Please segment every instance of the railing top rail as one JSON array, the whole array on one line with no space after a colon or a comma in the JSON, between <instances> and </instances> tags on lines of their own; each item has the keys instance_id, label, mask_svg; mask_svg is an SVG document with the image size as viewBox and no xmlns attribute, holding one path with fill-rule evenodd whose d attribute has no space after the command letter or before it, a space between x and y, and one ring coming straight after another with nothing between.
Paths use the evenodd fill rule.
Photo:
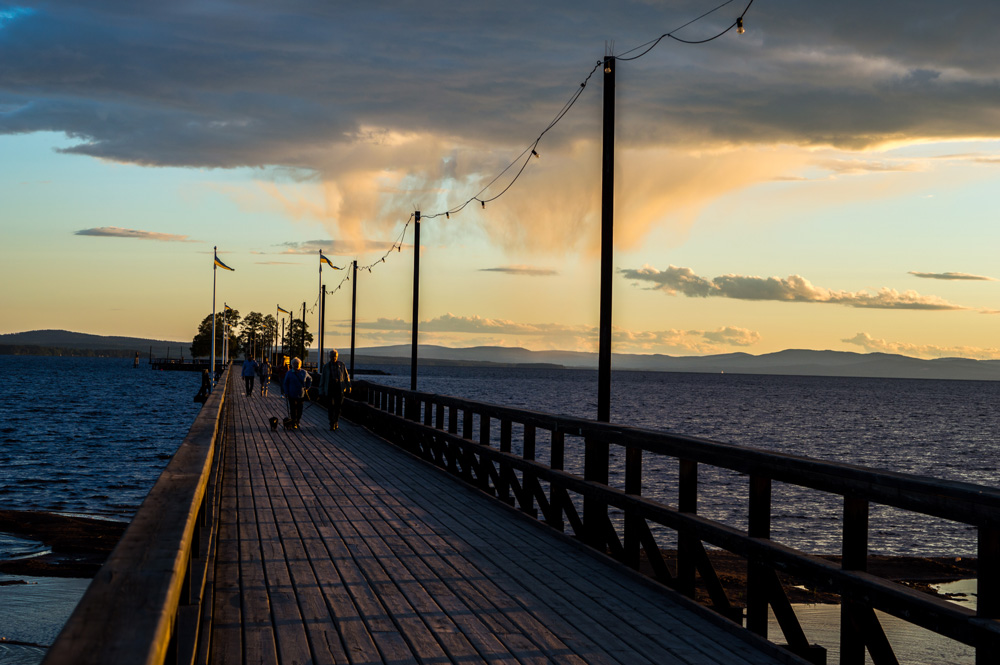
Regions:
<instances>
[{"instance_id":1,"label":"railing top rail","mask_svg":"<svg viewBox=\"0 0 1000 665\"><path fill-rule=\"evenodd\" d=\"M186 437L140 507L118 545L93 580L44 660L45 665L92 663L162 663L167 653L171 629L181 593L185 568L191 550L198 512L207 488L217 435L220 431L229 373L227 369L199 413Z\"/></svg>"},{"instance_id":2,"label":"railing top rail","mask_svg":"<svg viewBox=\"0 0 1000 665\"><path fill-rule=\"evenodd\" d=\"M959 481L947 480L763 450L677 434L491 404L450 396L410 391L366 381L359 381L354 385L392 394L414 395L422 400L468 410L493 418L504 419L546 430L591 439L618 446L639 448L652 453L694 461L747 474L759 474L779 481L847 496L857 496L877 502L959 522L1000 528L1000 489Z\"/></svg>"}]
</instances>

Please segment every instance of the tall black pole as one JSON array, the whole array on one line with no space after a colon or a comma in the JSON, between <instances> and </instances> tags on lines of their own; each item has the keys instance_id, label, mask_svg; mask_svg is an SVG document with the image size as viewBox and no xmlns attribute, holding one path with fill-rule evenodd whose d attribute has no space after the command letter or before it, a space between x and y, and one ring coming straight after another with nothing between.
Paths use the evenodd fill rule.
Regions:
<instances>
[{"instance_id":1,"label":"tall black pole","mask_svg":"<svg viewBox=\"0 0 1000 665\"><path fill-rule=\"evenodd\" d=\"M603 136L601 266L600 323L598 395L598 421L610 422L610 414L612 303L614 159L614 57L606 56L604 63L604 103ZM593 546L603 548L606 541L608 518L608 505L599 498L588 496L584 498L584 540ZM609 443L588 439L585 442L585 461L584 476L586 480L607 485L609 480Z\"/></svg>"},{"instance_id":2,"label":"tall black pole","mask_svg":"<svg viewBox=\"0 0 1000 665\"><path fill-rule=\"evenodd\" d=\"M353 377L355 369L355 341L356 319L357 280L357 260L353 261L353 273L352 278L353 282L352 289L352 311L351 334L351 343L350 377Z\"/></svg>"},{"instance_id":3,"label":"tall black pole","mask_svg":"<svg viewBox=\"0 0 1000 665\"><path fill-rule=\"evenodd\" d=\"M597 421L610 422L611 370L612 321L613 233L614 213L614 190L615 58L608 55L605 59L604 73L602 203L601 265L600 292L600 315L598 409Z\"/></svg>"},{"instance_id":4,"label":"tall black pole","mask_svg":"<svg viewBox=\"0 0 1000 665\"><path fill-rule=\"evenodd\" d=\"M420 212L416 210L415 215L414 258L413 298L412 333L411 366L411 378L410 389L415 391L417 387L418 329L419 274L420 242Z\"/></svg>"},{"instance_id":5,"label":"tall black pole","mask_svg":"<svg viewBox=\"0 0 1000 665\"><path fill-rule=\"evenodd\" d=\"M305 324L306 306L306 302L303 302L302 309L302 332L301 339L303 343L302 356L301 360L303 368L305 367L308 354L306 343L306 328Z\"/></svg>"}]
</instances>

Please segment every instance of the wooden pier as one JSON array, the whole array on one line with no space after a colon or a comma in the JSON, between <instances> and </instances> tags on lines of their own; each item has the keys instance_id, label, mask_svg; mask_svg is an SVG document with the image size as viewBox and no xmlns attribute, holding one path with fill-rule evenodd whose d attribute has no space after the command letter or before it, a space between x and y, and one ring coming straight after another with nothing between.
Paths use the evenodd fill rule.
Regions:
<instances>
[{"instance_id":1,"label":"wooden pier","mask_svg":"<svg viewBox=\"0 0 1000 665\"><path fill-rule=\"evenodd\" d=\"M996 662L1000 630L1000 490L872 470L637 429L356 382L346 422L330 433L322 406L308 406L300 431L271 430L268 419L285 415L278 395L246 397L229 370L47 656L46 663L592 663L825 663L826 651L810 643L787 599L779 572L842 596L840 663L898 663L874 610L878 609L976 648L976 665ZM873 576L866 571L869 502L973 525L980 561L978 611L972 611ZM773 481L806 487L843 498L843 562L837 563L770 541ZM697 515L698 465L734 470L748 477L749 528L745 531ZM643 453L677 459L677 507L642 496ZM705 552L706 543L748 559L745 607L727 596ZM663 528L677 533L677 563L667 565L657 542ZM788 648L768 643L768 611L774 611ZM610 447L623 453L624 473L613 479L607 474ZM696 585L707 589L715 612L692 602ZM642 557L659 582L634 572ZM570 457L583 465L582 473L564 470Z\"/></svg>"},{"instance_id":2,"label":"wooden pier","mask_svg":"<svg viewBox=\"0 0 1000 665\"><path fill-rule=\"evenodd\" d=\"M316 405L307 407L300 431L271 430L268 419L285 414L283 401L278 395L245 397L242 388L228 390L222 448L210 455L220 464L216 497L206 484L207 514L216 513L216 535L192 539L191 551L204 550L206 563L185 577L177 550L160 558L155 532L169 527L170 500L152 496L141 510L155 506L158 513L134 524L115 553L46 659L47 663L138 663L142 662L271 663L721 663L746 665L802 662L709 611L518 513L347 421L336 433L328 430L326 412ZM159 606L161 595L181 595L175 620L165 609L150 623L136 613ZM159 589L157 567L169 567L183 583L174 591ZM140 547L150 571L125 571ZM220 390L204 409L218 408ZM174 470L174 480L185 482L183 470Z\"/></svg>"}]
</instances>

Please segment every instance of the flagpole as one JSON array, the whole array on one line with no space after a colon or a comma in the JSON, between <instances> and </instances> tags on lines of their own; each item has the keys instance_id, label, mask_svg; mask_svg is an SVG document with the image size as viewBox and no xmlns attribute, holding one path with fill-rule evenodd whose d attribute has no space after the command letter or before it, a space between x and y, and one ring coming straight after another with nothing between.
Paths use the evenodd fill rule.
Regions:
<instances>
[{"instance_id":1,"label":"flagpole","mask_svg":"<svg viewBox=\"0 0 1000 665\"><path fill-rule=\"evenodd\" d=\"M216 318L215 313L216 291L216 281L217 265L215 262L217 259L217 245L213 249L213 285L212 308L212 327L211 350L211 361L210 370L212 383L215 384L215 356L216 334Z\"/></svg>"},{"instance_id":2,"label":"flagpole","mask_svg":"<svg viewBox=\"0 0 1000 665\"><path fill-rule=\"evenodd\" d=\"M320 258L319 263L319 269L318 308L318 317L317 328L319 336L319 357L317 365L319 371L322 372L323 361L324 341L323 337L324 333L323 327L324 321L324 309L322 281L322 268L323 262L322 251L320 248L319 253Z\"/></svg>"}]
</instances>

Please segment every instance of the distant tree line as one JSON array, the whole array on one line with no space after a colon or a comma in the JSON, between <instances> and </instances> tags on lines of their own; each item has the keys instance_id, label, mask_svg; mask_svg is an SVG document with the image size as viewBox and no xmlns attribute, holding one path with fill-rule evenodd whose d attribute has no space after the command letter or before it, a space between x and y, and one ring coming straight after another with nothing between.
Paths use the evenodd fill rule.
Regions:
<instances>
[{"instance_id":1,"label":"distant tree line","mask_svg":"<svg viewBox=\"0 0 1000 665\"><path fill-rule=\"evenodd\" d=\"M0 355L17 355L84 357L133 358L137 350L111 349L86 349L32 345L0 345Z\"/></svg>"},{"instance_id":2,"label":"distant tree line","mask_svg":"<svg viewBox=\"0 0 1000 665\"><path fill-rule=\"evenodd\" d=\"M241 317L238 310L233 309L226 312L215 312L215 352L218 357L222 357L226 326L228 322L229 352L229 359L237 359L248 356L262 358L270 355L272 351L302 358L305 358L305 350L313 340L313 335L308 332L308 327L301 319L295 319L284 331L284 339L279 339L282 332L274 315L251 312L245 317ZM212 315L208 314L199 325L190 348L192 357L207 357L211 355L212 328Z\"/></svg>"}]
</instances>

